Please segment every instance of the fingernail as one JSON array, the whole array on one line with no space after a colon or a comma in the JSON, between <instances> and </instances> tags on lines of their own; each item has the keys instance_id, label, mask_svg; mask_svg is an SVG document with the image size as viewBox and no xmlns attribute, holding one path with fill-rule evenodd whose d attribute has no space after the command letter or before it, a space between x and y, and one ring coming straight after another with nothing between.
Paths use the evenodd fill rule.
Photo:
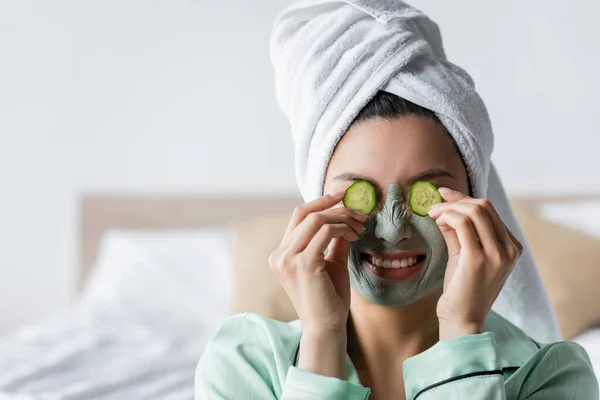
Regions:
<instances>
[{"instance_id":1,"label":"fingernail","mask_svg":"<svg viewBox=\"0 0 600 400\"><path fill-rule=\"evenodd\" d=\"M430 216L434 215L440 207L442 205L440 204L439 203L432 206L428 213Z\"/></svg>"},{"instance_id":2,"label":"fingernail","mask_svg":"<svg viewBox=\"0 0 600 400\"><path fill-rule=\"evenodd\" d=\"M439 191L441 195L450 195L454 193L455 193L455 191L451 189L443 187L439 187L438 190Z\"/></svg>"},{"instance_id":3,"label":"fingernail","mask_svg":"<svg viewBox=\"0 0 600 400\"><path fill-rule=\"evenodd\" d=\"M342 197L345 193L345 191L338 191L340 192L336 192L332 194L329 195L333 198L337 198Z\"/></svg>"},{"instance_id":4,"label":"fingernail","mask_svg":"<svg viewBox=\"0 0 600 400\"><path fill-rule=\"evenodd\" d=\"M368 215L364 213L358 211L354 211L354 215L358 218L364 221L366 221L368 217Z\"/></svg>"},{"instance_id":5,"label":"fingernail","mask_svg":"<svg viewBox=\"0 0 600 400\"><path fill-rule=\"evenodd\" d=\"M366 229L365 226L361 225L360 224L359 231L360 232L362 232Z\"/></svg>"}]
</instances>

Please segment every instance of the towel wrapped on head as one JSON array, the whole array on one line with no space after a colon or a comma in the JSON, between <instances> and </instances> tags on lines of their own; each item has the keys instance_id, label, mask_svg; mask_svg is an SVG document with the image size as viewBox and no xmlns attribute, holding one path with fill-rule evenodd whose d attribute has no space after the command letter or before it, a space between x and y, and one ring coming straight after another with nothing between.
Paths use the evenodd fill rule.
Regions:
<instances>
[{"instance_id":1,"label":"towel wrapped on head","mask_svg":"<svg viewBox=\"0 0 600 400\"><path fill-rule=\"evenodd\" d=\"M534 262L490 158L493 148L493 132L485 105L475 89L473 80L466 72L446 59L438 26L422 12L399 0L313 0L294 3L281 14L274 25L271 42L271 57L274 68L277 100L290 123L295 147L296 178L302 195L307 202L322 195L326 170L336 146L361 109L381 90L394 94L434 112L456 142L467 169L473 196L490 199L508 227L525 246L524 253L492 308L537 340L547 342L559 340L560 335L556 321Z\"/></svg>"}]
</instances>

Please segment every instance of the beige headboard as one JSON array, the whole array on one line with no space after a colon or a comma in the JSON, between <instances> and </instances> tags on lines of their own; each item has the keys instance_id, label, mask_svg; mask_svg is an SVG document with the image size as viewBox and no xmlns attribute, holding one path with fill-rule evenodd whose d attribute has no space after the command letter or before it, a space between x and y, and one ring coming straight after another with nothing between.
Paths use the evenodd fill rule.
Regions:
<instances>
[{"instance_id":1,"label":"beige headboard","mask_svg":"<svg viewBox=\"0 0 600 400\"><path fill-rule=\"evenodd\" d=\"M289 213L302 201L299 197L249 197L239 196L217 197L195 196L170 197L150 196L138 197L116 196L84 196L81 203L80 216L80 260L79 281L80 285L86 277L95 262L102 236L107 230L116 228L129 229L163 229L211 227L225 226L237 220L263 215Z\"/></svg>"}]
</instances>

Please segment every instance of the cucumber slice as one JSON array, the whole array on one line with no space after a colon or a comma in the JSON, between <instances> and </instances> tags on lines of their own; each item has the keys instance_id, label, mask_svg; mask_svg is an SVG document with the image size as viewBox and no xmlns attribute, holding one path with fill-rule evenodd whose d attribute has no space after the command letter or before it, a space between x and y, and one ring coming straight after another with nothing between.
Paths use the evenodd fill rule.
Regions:
<instances>
[{"instance_id":1,"label":"cucumber slice","mask_svg":"<svg viewBox=\"0 0 600 400\"><path fill-rule=\"evenodd\" d=\"M375 208L377 203L376 196L376 192L374 186L369 182L365 180L361 180L354 183L347 189L343 198L343 205L348 208L367 214L371 213Z\"/></svg>"},{"instance_id":2,"label":"cucumber slice","mask_svg":"<svg viewBox=\"0 0 600 400\"><path fill-rule=\"evenodd\" d=\"M409 202L412 212L420 216L427 216L429 211L434 204L442 203L442 198L437 189L438 188L428 181L420 180L422 181L416 181L412 186L410 192Z\"/></svg>"}]
</instances>

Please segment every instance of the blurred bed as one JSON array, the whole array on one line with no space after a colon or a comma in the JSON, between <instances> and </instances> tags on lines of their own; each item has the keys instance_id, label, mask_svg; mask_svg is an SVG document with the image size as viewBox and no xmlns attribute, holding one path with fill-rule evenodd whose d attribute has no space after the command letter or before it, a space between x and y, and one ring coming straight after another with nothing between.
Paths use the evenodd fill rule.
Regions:
<instances>
[{"instance_id":1,"label":"blurred bed","mask_svg":"<svg viewBox=\"0 0 600 400\"><path fill-rule=\"evenodd\" d=\"M225 197L142 198L89 196L81 200L80 292L72 309L65 313L20 329L0 341L0 399L192 399L194 368L206 342L224 318L233 313L249 311L284 320L295 319L293 307L267 266L267 257L280 238L290 212L301 200L295 198ZM537 260L565 337L578 341L588 350L596 369L600 368L600 327L600 298L595 287L600 277L600 199L514 199L513 205Z\"/></svg>"},{"instance_id":2,"label":"blurred bed","mask_svg":"<svg viewBox=\"0 0 600 400\"><path fill-rule=\"evenodd\" d=\"M80 290L75 306L64 314L23 328L0 341L0 399L192 399L194 369L207 340L224 318L231 314L234 285L231 226L236 221L276 213L286 213L298 203L296 199L189 197L182 198L148 197L141 198L88 196L82 199L80 213Z\"/></svg>"}]
</instances>

